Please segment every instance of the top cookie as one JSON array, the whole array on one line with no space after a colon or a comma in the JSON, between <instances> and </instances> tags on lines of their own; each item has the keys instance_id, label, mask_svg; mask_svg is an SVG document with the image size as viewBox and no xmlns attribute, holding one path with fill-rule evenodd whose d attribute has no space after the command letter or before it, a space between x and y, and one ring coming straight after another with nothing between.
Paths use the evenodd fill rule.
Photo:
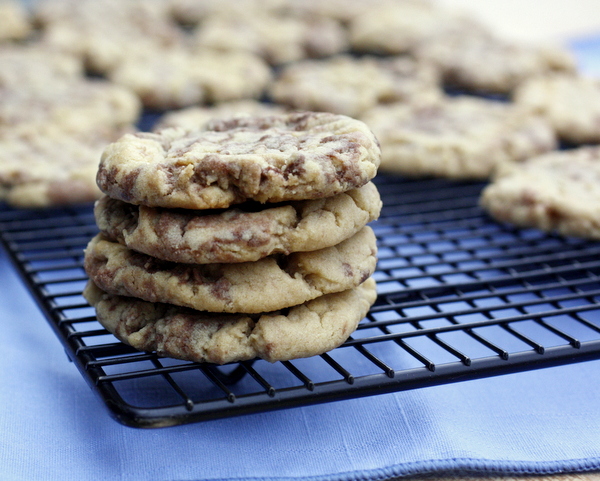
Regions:
<instances>
[{"instance_id":1,"label":"top cookie","mask_svg":"<svg viewBox=\"0 0 600 481\"><path fill-rule=\"evenodd\" d=\"M289 200L303 200L327 197L364 185L375 176L380 160L380 149L376 138L364 123L347 117L328 113L304 112L265 117L241 117L210 122L205 130L166 129L158 133L139 133L126 135L106 148L101 158L97 179L100 189L110 197L136 204L166 207L196 209L225 208L249 199L261 202L279 202Z\"/></svg>"}]
</instances>

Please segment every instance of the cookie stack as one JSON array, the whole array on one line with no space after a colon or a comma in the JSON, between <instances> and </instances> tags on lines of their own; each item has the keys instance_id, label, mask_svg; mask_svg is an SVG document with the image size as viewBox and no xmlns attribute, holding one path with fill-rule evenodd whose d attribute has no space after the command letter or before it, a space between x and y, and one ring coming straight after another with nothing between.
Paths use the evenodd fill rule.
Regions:
<instances>
[{"instance_id":1,"label":"cookie stack","mask_svg":"<svg viewBox=\"0 0 600 481\"><path fill-rule=\"evenodd\" d=\"M85 250L85 269L91 279L83 295L96 308L98 320L119 339L136 348L175 358L220 364L259 357L272 362L321 354L342 344L355 329L376 298L375 282L371 277L376 265L376 238L367 223L378 217L382 204L376 187L371 183L380 161L379 143L364 123L339 114L304 112L259 117L243 116L213 121L200 130L170 128L156 132L128 134L104 150L96 181L106 196L95 204L95 216L100 231Z\"/></svg>"}]
</instances>

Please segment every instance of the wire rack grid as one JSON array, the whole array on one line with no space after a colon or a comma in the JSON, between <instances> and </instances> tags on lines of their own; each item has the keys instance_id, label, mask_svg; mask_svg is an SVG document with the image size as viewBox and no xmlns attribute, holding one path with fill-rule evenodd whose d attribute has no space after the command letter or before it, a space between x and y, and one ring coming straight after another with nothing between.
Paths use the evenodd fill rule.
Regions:
<instances>
[{"instance_id":1,"label":"wire rack grid","mask_svg":"<svg viewBox=\"0 0 600 481\"><path fill-rule=\"evenodd\" d=\"M600 243L549 235L533 229L518 229L491 221L476 204L483 184L451 182L437 179L411 180L381 175L376 179L384 204L381 218L372 224L378 238L379 260L375 276L378 283L378 299L355 333L340 347L320 356L276 363L257 360L218 366L157 357L155 353L139 352L119 342L97 322L94 312L81 295L87 279L83 266L83 248L97 231L91 205L57 209L23 210L0 207L0 238L14 265L71 359L116 420L127 426L153 428L388 393L600 358Z\"/></svg>"}]
</instances>

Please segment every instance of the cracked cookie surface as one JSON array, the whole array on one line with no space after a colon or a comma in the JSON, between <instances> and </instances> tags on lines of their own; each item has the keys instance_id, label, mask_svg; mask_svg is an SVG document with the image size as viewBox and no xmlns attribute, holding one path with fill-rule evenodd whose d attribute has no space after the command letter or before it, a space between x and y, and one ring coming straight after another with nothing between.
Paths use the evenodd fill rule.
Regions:
<instances>
[{"instance_id":1,"label":"cracked cookie surface","mask_svg":"<svg viewBox=\"0 0 600 481\"><path fill-rule=\"evenodd\" d=\"M531 227L550 232L554 231L566 235L596 239L600 239L600 147L595 146L555 152L533 158L521 164L505 167L499 171L490 185L485 188L481 195L480 204L498 221L511 223L521 227Z\"/></svg>"},{"instance_id":2,"label":"cracked cookie surface","mask_svg":"<svg viewBox=\"0 0 600 481\"><path fill-rule=\"evenodd\" d=\"M200 264L246 262L254 261L273 254L289 254L293 252L313 251L332 246L352 236L368 223L378 217L381 207L381 200L375 185L370 182L364 186L329 198L270 205L264 205L253 203L245 204L222 211L197 211L156 208L135 205L104 197L94 206L97 225L106 236L134 250L158 258L175 262Z\"/></svg>"},{"instance_id":3,"label":"cracked cookie surface","mask_svg":"<svg viewBox=\"0 0 600 481\"><path fill-rule=\"evenodd\" d=\"M380 149L376 138L364 123L347 117L328 113L301 112L267 117L242 117L210 122L205 130L166 129L158 133L139 133L125 136L105 149L101 159L97 179L100 189L110 197L134 204L193 209L225 208L248 200L263 202L279 202L289 200L304 200L327 197L364 185L375 176L380 160Z\"/></svg>"},{"instance_id":4,"label":"cracked cookie surface","mask_svg":"<svg viewBox=\"0 0 600 481\"><path fill-rule=\"evenodd\" d=\"M83 294L96 311L99 322L119 339L139 350L156 351L158 355L193 361L222 364L259 357L271 362L289 360L317 355L335 348L342 344L356 328L376 299L376 286L371 277L358 286L342 292L322 296L282 312L263 313L252 316L241 314L219 314L202 312L166 304L159 304L105 293L90 281Z\"/></svg>"},{"instance_id":5,"label":"cracked cookie surface","mask_svg":"<svg viewBox=\"0 0 600 481\"><path fill-rule=\"evenodd\" d=\"M376 261L376 240L372 229L367 226L348 239L334 246L310 252L293 253L288 256L270 256L254 262L227 264L182 264L165 261L130 250L118 243L107 240L100 234L91 240L85 251L85 269L90 278L103 290L112 294L136 297L152 302L164 302L212 312L253 313L272 311L300 304L325 294L342 291L359 285L374 272Z\"/></svg>"}]
</instances>

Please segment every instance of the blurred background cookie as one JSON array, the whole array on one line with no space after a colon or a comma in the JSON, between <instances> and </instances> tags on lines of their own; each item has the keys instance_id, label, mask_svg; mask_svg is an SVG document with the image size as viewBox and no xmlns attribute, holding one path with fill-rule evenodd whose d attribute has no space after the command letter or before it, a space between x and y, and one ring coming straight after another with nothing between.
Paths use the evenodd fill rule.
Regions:
<instances>
[{"instance_id":1,"label":"blurred background cookie","mask_svg":"<svg viewBox=\"0 0 600 481\"><path fill-rule=\"evenodd\" d=\"M531 156L555 149L558 144L554 131L546 121L530 111L504 102L467 96L444 97L434 102L383 105L366 112L361 117L373 130L381 145L382 153L381 170L411 177L437 176L458 179L487 179L498 164L523 161Z\"/></svg>"},{"instance_id":2,"label":"blurred background cookie","mask_svg":"<svg viewBox=\"0 0 600 481\"><path fill-rule=\"evenodd\" d=\"M490 185L485 188L481 195L480 204L495 220L511 223L519 227L530 227L569 236L600 239L600 147L594 146L550 153L529 159L525 162L500 169Z\"/></svg>"},{"instance_id":3,"label":"blurred background cookie","mask_svg":"<svg viewBox=\"0 0 600 481\"><path fill-rule=\"evenodd\" d=\"M381 58L373 56L354 57L347 55L342 55L323 60L309 60L288 65L281 70L270 89L269 95L275 102L295 109L331 112L356 117L366 110L382 103L416 100L434 99L442 94L441 83L436 70L427 64L419 62L407 57L393 57Z\"/></svg>"},{"instance_id":4,"label":"blurred background cookie","mask_svg":"<svg viewBox=\"0 0 600 481\"><path fill-rule=\"evenodd\" d=\"M600 80L581 76L561 74L555 74L533 78L522 84L517 88L513 95L514 102L530 109L546 118L555 130L562 141L571 144L600 143Z\"/></svg>"}]
</instances>

